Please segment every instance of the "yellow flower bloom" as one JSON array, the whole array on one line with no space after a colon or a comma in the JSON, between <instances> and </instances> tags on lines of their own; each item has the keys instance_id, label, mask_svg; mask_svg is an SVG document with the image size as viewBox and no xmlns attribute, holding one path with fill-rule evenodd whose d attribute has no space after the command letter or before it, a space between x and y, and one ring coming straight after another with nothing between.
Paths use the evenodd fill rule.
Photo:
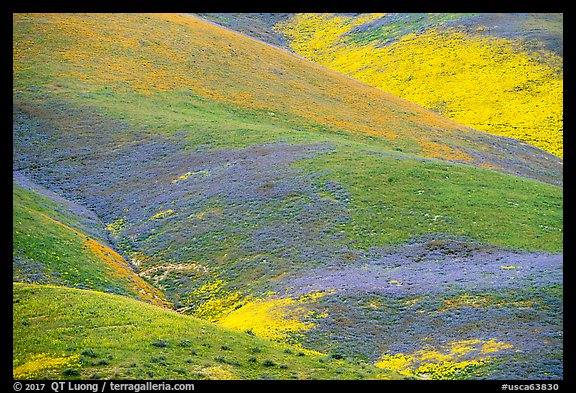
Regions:
<instances>
[{"instance_id":1,"label":"yellow flower bloom","mask_svg":"<svg viewBox=\"0 0 576 393\"><path fill-rule=\"evenodd\" d=\"M379 16L342 17L329 14L299 14L276 27L291 38L291 48L302 56L376 87L441 113L465 125L494 134L519 139L559 156L563 157L563 79L562 58L551 52L530 53L516 41L481 34L482 26L475 32L466 33L453 28L433 28L417 34L408 34L384 46L377 46L372 42L358 44L346 41L345 35L354 28ZM441 156L447 152L437 152Z\"/></svg>"},{"instance_id":2,"label":"yellow flower bloom","mask_svg":"<svg viewBox=\"0 0 576 393\"><path fill-rule=\"evenodd\" d=\"M34 379L41 371L49 369L58 369L73 365L79 357L79 355L56 357L46 354L41 353L39 354L34 354L23 364L13 368L13 375L14 379Z\"/></svg>"}]
</instances>

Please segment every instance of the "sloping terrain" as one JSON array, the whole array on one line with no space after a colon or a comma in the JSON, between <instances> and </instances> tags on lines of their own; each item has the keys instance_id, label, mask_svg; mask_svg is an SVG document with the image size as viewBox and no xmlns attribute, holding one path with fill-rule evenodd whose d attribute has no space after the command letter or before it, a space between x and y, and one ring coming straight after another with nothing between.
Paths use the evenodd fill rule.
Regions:
<instances>
[{"instance_id":1,"label":"sloping terrain","mask_svg":"<svg viewBox=\"0 0 576 393\"><path fill-rule=\"evenodd\" d=\"M375 364L407 375L436 379L473 378L507 379L514 375L529 379L556 378L562 376L562 285L562 255L536 254L506 251L497 248L444 239L391 248L376 258L360 255L344 266L329 264L301 273L287 275L275 283L278 293L287 292L296 297L300 293L333 291L334 295L325 297L312 306L310 310L327 315L312 334L306 335L302 342L304 346L326 348L345 357L353 355L373 358L374 353L382 354ZM241 307L236 313L244 312Z\"/></svg>"},{"instance_id":2,"label":"sloping terrain","mask_svg":"<svg viewBox=\"0 0 576 393\"><path fill-rule=\"evenodd\" d=\"M327 353L334 359L362 360L420 378L562 378L562 159L520 142L479 132L411 103L277 49L187 15L59 14L14 15L14 172L93 212L109 231L99 236L124 255L147 283L162 291L178 310L250 334Z\"/></svg>"},{"instance_id":3,"label":"sloping terrain","mask_svg":"<svg viewBox=\"0 0 576 393\"><path fill-rule=\"evenodd\" d=\"M375 140L376 144L405 153L486 167L555 183L561 182L560 160L523 144L474 131L427 110L312 63L306 62L272 47L258 43L188 16L160 15L119 15L113 17L106 15L76 15L73 22L65 15L18 17L19 37L14 46L15 95L75 99L87 104L105 107L112 114L131 122L138 128L161 129L166 133L196 126L186 114L209 100L211 107L218 103L243 111L236 121L250 114L233 136L214 134L207 120L209 135L192 133L195 143L204 143L197 138L210 138L222 144L252 143L249 138L258 138L260 142L284 138L310 138L307 133L293 133L294 129L303 131L313 129L350 134ZM276 135L263 135L259 132L251 132L254 123L272 123L278 130L265 132ZM158 105L171 108L170 118L166 119L158 113ZM42 83L49 93L20 89L39 88L33 81ZM535 166L544 173L525 173ZM290 136L286 135L287 122L291 123ZM40 33L46 41L35 41ZM135 100L143 101L137 109ZM221 136L225 136L231 141L223 142Z\"/></svg>"},{"instance_id":4,"label":"sloping terrain","mask_svg":"<svg viewBox=\"0 0 576 393\"><path fill-rule=\"evenodd\" d=\"M20 174L15 173L13 188L13 277L15 281L63 285L69 287L97 290L125 295L157 305L167 306L169 303L163 293L139 277L127 260L115 251L107 244L103 226L94 213L79 205L66 200L47 190L34 184Z\"/></svg>"},{"instance_id":5,"label":"sloping terrain","mask_svg":"<svg viewBox=\"0 0 576 393\"><path fill-rule=\"evenodd\" d=\"M255 14L229 20L218 14L202 15L216 22L271 42L287 42L294 52L313 61L426 107L476 129L521 140L561 157L563 153L563 117L562 106L563 84L563 14L393 14L297 14L272 16ZM263 20L255 26L267 26L276 21L276 25L265 30L267 34L257 34L263 27L252 33L247 27L253 20ZM277 30L275 37L269 30Z\"/></svg>"},{"instance_id":6,"label":"sloping terrain","mask_svg":"<svg viewBox=\"0 0 576 393\"><path fill-rule=\"evenodd\" d=\"M289 49L289 46L283 35L278 33L274 28L278 23L290 17L293 14L287 13L199 13L194 15L216 23L221 26L224 26L232 30L240 32L254 38L278 47Z\"/></svg>"},{"instance_id":7,"label":"sloping terrain","mask_svg":"<svg viewBox=\"0 0 576 393\"><path fill-rule=\"evenodd\" d=\"M271 342L254 336L224 328L193 318L117 295L45 285L15 283L13 301L14 315L13 326L14 338L14 378L19 379L178 379L183 380L228 379L399 379L401 375L380 370L372 365L358 362L354 364L326 356L316 352Z\"/></svg>"}]
</instances>

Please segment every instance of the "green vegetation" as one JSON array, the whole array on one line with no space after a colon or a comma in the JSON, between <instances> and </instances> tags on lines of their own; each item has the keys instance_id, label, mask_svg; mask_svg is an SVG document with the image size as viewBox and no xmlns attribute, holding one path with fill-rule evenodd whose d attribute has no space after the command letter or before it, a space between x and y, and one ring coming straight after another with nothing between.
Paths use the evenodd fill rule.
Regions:
<instances>
[{"instance_id":1,"label":"green vegetation","mask_svg":"<svg viewBox=\"0 0 576 393\"><path fill-rule=\"evenodd\" d=\"M292 348L243 333L230 330L219 326L125 297L97 292L44 285L15 283L13 290L14 378L85 379L96 378L111 379L261 379L266 377L276 379L355 379L400 378L398 374L387 372L365 363L351 363L331 358L317 352L306 351L306 356L297 356L298 348ZM256 347L260 348L258 352L251 351Z\"/></svg>"},{"instance_id":2,"label":"green vegetation","mask_svg":"<svg viewBox=\"0 0 576 393\"><path fill-rule=\"evenodd\" d=\"M297 14L275 27L289 37L292 49L301 56L359 80L440 113L462 124L493 134L518 139L558 156L563 157L563 73L562 58L551 41L561 41L562 15L544 14L539 16L523 14L474 15L464 14L363 14L351 16L336 14Z\"/></svg>"},{"instance_id":3,"label":"green vegetation","mask_svg":"<svg viewBox=\"0 0 576 393\"><path fill-rule=\"evenodd\" d=\"M364 45L377 42L379 46L390 44L405 35L419 32L429 28L467 18L476 14L458 13L444 13L440 14L436 13L428 14L412 13L396 17L393 15L388 17L389 21L376 20L363 25L361 29L357 28L347 33L343 39L347 44Z\"/></svg>"},{"instance_id":4,"label":"green vegetation","mask_svg":"<svg viewBox=\"0 0 576 393\"><path fill-rule=\"evenodd\" d=\"M340 201L347 204L353 219L342 224L341 229L355 246L365 249L375 246L384 246L404 243L412 237L437 233L463 237L469 240L519 249L561 252L563 245L562 188L518 177L504 175L491 171L467 166L442 163L433 160L419 161L396 157L373 148L370 155L365 147L350 145L339 148L336 152L312 159L299 161L296 165L303 170L310 168L317 172L326 173L318 183L328 180L340 182L351 194L350 201Z\"/></svg>"},{"instance_id":5,"label":"green vegetation","mask_svg":"<svg viewBox=\"0 0 576 393\"><path fill-rule=\"evenodd\" d=\"M221 136L248 139L247 143L290 138L289 133L309 132L311 128L321 129L326 134L351 134L362 139L372 136L390 149L399 148L405 154L444 159L479 165L478 159L465 152L487 150L492 169L509 171L513 169L494 163L498 150L490 138L413 104L312 63L303 61L282 51L216 27L186 15L36 14L15 16L14 65L14 91L16 101L31 103L55 100L83 106L125 121L135 128L166 134L196 134L191 142L211 141L216 148L224 145ZM471 143L469 136L481 138ZM439 133L443 134L441 140L435 137ZM84 40L75 40L80 34Z\"/></svg>"},{"instance_id":6,"label":"green vegetation","mask_svg":"<svg viewBox=\"0 0 576 393\"><path fill-rule=\"evenodd\" d=\"M14 184L13 189L13 279L21 281L38 282L122 294L159 305L167 305L168 302L163 294L140 278L122 257L101 241L97 241L86 235L86 231L81 223L82 217L62 203L58 203L33 191Z\"/></svg>"},{"instance_id":7,"label":"green vegetation","mask_svg":"<svg viewBox=\"0 0 576 393\"><path fill-rule=\"evenodd\" d=\"M562 159L517 141L478 132L429 110L292 55L186 15L124 14L15 14L14 19L14 111L13 266L14 286L14 374L16 378L213 379L387 379L428 357L441 361L446 351L497 344L490 356L507 357L498 376L514 377L515 350L524 351L529 366L522 376L562 375L560 310L562 256L536 252L562 253L563 230ZM485 292L514 293L517 298L505 311L491 306L479 317L475 306L493 304L472 292L480 285ZM421 369L417 376L472 378L484 375L463 363L454 369ZM39 187L17 183L18 176L26 177L85 206L50 196ZM540 306L524 288L526 283L555 289L543 293ZM534 326L519 323L518 315L533 318ZM379 360L382 371L365 362Z\"/></svg>"},{"instance_id":8,"label":"green vegetation","mask_svg":"<svg viewBox=\"0 0 576 393\"><path fill-rule=\"evenodd\" d=\"M390 140L380 137L359 136L347 133L335 133L313 123L297 125L286 116L264 114L258 110L239 110L230 105L183 92L159 93L152 96L121 92L112 101L104 95L94 94L90 99L88 108L93 106L106 115L134 124L139 124L150 132L176 134L191 149L197 146L231 149L266 143L331 143L335 148L336 154L330 154L298 166L302 169L313 168L315 172L331 171L330 179L353 187L354 203L351 207L355 216L354 223L347 224L342 228L356 239L356 244L361 247L405 242L410 236L424 233L428 231L466 236L481 241L530 250L560 251L562 247L562 188L469 166L458 166L447 163L436 163L432 160L406 160L405 151L411 144L395 142L396 150L391 154ZM63 128L72 126L69 119L55 119ZM375 234L367 233L376 228L387 228ZM69 97L77 105L84 105L83 101ZM202 256L204 247L198 247L198 256ZM161 228L154 236L163 236ZM372 214L385 206L387 210ZM542 206L548 211L540 215ZM365 154L374 151L385 154ZM231 235L229 243L235 242Z\"/></svg>"}]
</instances>

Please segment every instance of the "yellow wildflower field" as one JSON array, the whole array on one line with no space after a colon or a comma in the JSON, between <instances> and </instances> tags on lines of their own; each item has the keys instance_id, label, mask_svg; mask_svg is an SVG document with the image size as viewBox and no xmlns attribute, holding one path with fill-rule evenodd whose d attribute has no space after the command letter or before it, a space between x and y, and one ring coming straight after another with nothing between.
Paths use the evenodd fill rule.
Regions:
<instances>
[{"instance_id":1,"label":"yellow wildflower field","mask_svg":"<svg viewBox=\"0 0 576 393\"><path fill-rule=\"evenodd\" d=\"M373 15L357 17L327 14L299 14L276 28L291 39L291 48L300 55L366 83L438 112L460 123L485 132L521 140L561 157L563 156L563 74L562 57L545 50L531 52L518 41L486 34L487 28L481 28L470 32L454 27L435 27L416 33L406 34L396 41L383 46L374 41L361 43L348 42L345 35L361 24L378 17Z\"/></svg>"}]
</instances>

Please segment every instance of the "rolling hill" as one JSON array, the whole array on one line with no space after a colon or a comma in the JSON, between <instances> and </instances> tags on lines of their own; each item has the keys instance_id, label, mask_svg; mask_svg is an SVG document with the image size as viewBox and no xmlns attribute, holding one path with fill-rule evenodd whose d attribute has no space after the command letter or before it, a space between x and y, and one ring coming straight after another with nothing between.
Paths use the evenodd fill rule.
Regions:
<instances>
[{"instance_id":1,"label":"rolling hill","mask_svg":"<svg viewBox=\"0 0 576 393\"><path fill-rule=\"evenodd\" d=\"M40 186L34 184L20 174L15 174L13 188L13 279L17 281L64 285L70 287L96 290L126 295L143 301L166 307L170 304L162 293L138 276L127 260L115 251L107 243L103 225L93 213L81 206L66 200Z\"/></svg>"},{"instance_id":2,"label":"rolling hill","mask_svg":"<svg viewBox=\"0 0 576 393\"><path fill-rule=\"evenodd\" d=\"M483 131L524 141L561 157L563 153L563 53L563 14L526 14L480 13L458 14L392 13L388 14L251 14L238 18L229 18L221 14L201 14L206 18L266 41L289 48L296 54L433 110L461 123Z\"/></svg>"},{"instance_id":3,"label":"rolling hill","mask_svg":"<svg viewBox=\"0 0 576 393\"><path fill-rule=\"evenodd\" d=\"M536 14L507 15L421 14L394 14L371 19L368 23L357 24L340 17L307 15L297 16L279 28L293 39L291 45L296 53L443 114L459 122L480 130L521 140L563 157L563 76L562 57L558 54L562 41L562 15ZM327 34L314 34L315 30L331 31Z\"/></svg>"},{"instance_id":4,"label":"rolling hill","mask_svg":"<svg viewBox=\"0 0 576 393\"><path fill-rule=\"evenodd\" d=\"M225 328L122 296L87 290L81 290L48 285L15 283L13 302L15 317L13 322L14 340L14 378L19 379L189 379L193 380L216 379L399 379L401 375L379 369L372 365L359 362L353 364L312 351L271 342L257 337Z\"/></svg>"},{"instance_id":5,"label":"rolling hill","mask_svg":"<svg viewBox=\"0 0 576 393\"><path fill-rule=\"evenodd\" d=\"M235 329L239 340L283 343L327 354L331 359L345 360L342 378L356 378L345 368L359 361L381 366L383 374L425 378L562 378L562 311L563 159L516 140L480 132L405 100L274 47L188 15L146 14L14 14L13 125L14 212L25 218L15 229L15 281L35 282L132 295L121 280L112 291L99 281L90 287L78 286L75 280L59 281L25 274L33 258L41 267L67 266L82 256L83 239L77 232L118 253L132 271L127 275L161 292L178 312L216 323L221 332ZM51 296L121 302L119 297L64 288L38 287L14 308L17 319ZM65 237L70 259L60 266L42 256L42 247ZM198 320L130 301L144 319L148 312L200 325ZM15 336L15 371L30 354L29 334ZM241 366L221 366L237 378L260 378L264 372L245 367L244 358L232 359ZM141 377L144 369L129 375L124 366L131 354L113 354L120 378ZM99 354L113 352L102 339L89 348ZM154 367L154 378L180 378ZM45 233L30 230L40 218L47 224ZM335 378L338 373L333 368L319 373L317 378ZM286 379L291 371L283 369L272 375ZM78 319L71 314L65 325L72 329ZM195 367L195 371L217 379L231 374L211 375ZM59 352L60 344L56 343L44 352ZM95 370L81 368L82 377ZM29 287L17 283L15 291Z\"/></svg>"}]
</instances>

